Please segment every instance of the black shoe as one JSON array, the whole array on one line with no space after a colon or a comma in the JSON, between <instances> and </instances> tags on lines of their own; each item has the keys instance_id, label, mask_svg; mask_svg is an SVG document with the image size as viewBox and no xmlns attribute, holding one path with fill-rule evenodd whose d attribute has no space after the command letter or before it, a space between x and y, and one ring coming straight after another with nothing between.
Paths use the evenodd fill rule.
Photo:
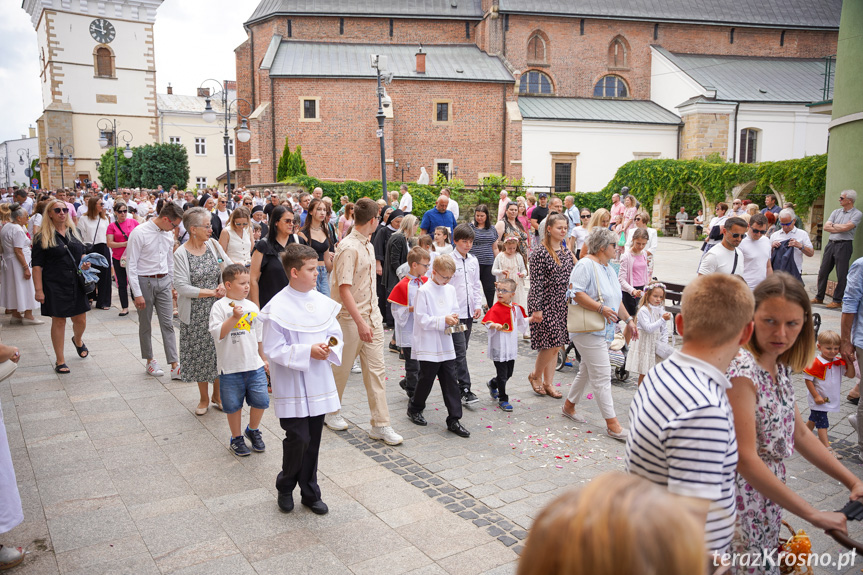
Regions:
<instances>
[{"instance_id":1,"label":"black shoe","mask_svg":"<svg viewBox=\"0 0 863 575\"><path fill-rule=\"evenodd\" d=\"M407 379L403 378L399 381L399 385L401 389L407 392L407 385L406 380Z\"/></svg>"},{"instance_id":2,"label":"black shoe","mask_svg":"<svg viewBox=\"0 0 863 575\"><path fill-rule=\"evenodd\" d=\"M251 453L242 435L231 439L230 444L230 448L236 456L249 456Z\"/></svg>"},{"instance_id":3,"label":"black shoe","mask_svg":"<svg viewBox=\"0 0 863 575\"><path fill-rule=\"evenodd\" d=\"M489 390L491 398L497 400L499 396L499 394L498 390L491 380L487 382L487 386Z\"/></svg>"},{"instance_id":4,"label":"black shoe","mask_svg":"<svg viewBox=\"0 0 863 575\"><path fill-rule=\"evenodd\" d=\"M391 341L389 344L389 350L392 352L397 353L401 353L401 349L400 348L396 343Z\"/></svg>"},{"instance_id":5,"label":"black shoe","mask_svg":"<svg viewBox=\"0 0 863 575\"><path fill-rule=\"evenodd\" d=\"M457 420L450 423L447 427L447 429L452 432L461 437L467 438L470 437L470 432Z\"/></svg>"},{"instance_id":6,"label":"black shoe","mask_svg":"<svg viewBox=\"0 0 863 575\"><path fill-rule=\"evenodd\" d=\"M284 494L279 492L278 496L277 501L278 506L282 512L289 513L294 509L294 501L291 493Z\"/></svg>"},{"instance_id":7,"label":"black shoe","mask_svg":"<svg viewBox=\"0 0 863 575\"><path fill-rule=\"evenodd\" d=\"M426 426L427 422L421 412L412 413L409 409L407 415L410 421L417 425L422 426Z\"/></svg>"},{"instance_id":8,"label":"black shoe","mask_svg":"<svg viewBox=\"0 0 863 575\"><path fill-rule=\"evenodd\" d=\"M301 500L301 504L307 507L314 513L318 515L324 515L328 513L328 507L322 500L318 500L313 502L308 502L304 500Z\"/></svg>"},{"instance_id":9,"label":"black shoe","mask_svg":"<svg viewBox=\"0 0 863 575\"><path fill-rule=\"evenodd\" d=\"M463 391L462 398L462 403L467 406L473 405L479 402L478 398L475 394L468 390Z\"/></svg>"},{"instance_id":10,"label":"black shoe","mask_svg":"<svg viewBox=\"0 0 863 575\"><path fill-rule=\"evenodd\" d=\"M252 430L247 426L245 430L245 436L248 437L252 444L252 449L257 452L264 452L266 448L264 443L262 439L262 435L259 429Z\"/></svg>"},{"instance_id":11,"label":"black shoe","mask_svg":"<svg viewBox=\"0 0 863 575\"><path fill-rule=\"evenodd\" d=\"M405 360L405 357L403 352L401 351L399 351L399 359L401 360Z\"/></svg>"}]
</instances>

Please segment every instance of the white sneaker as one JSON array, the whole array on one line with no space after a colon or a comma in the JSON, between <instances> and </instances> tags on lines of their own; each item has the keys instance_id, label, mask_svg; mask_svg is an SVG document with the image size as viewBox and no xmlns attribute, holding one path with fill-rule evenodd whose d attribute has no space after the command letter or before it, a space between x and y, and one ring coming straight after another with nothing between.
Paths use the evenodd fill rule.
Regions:
<instances>
[{"instance_id":1,"label":"white sneaker","mask_svg":"<svg viewBox=\"0 0 863 575\"><path fill-rule=\"evenodd\" d=\"M373 427L369 433L369 437L373 439L380 440L389 445L400 445L403 441L403 437L396 433L391 426L384 426L380 427Z\"/></svg>"},{"instance_id":2,"label":"white sneaker","mask_svg":"<svg viewBox=\"0 0 863 575\"><path fill-rule=\"evenodd\" d=\"M349 426L347 422L340 414L340 412L336 412L332 413L325 414L324 424L330 429L334 431L342 431L347 430Z\"/></svg>"},{"instance_id":3,"label":"white sneaker","mask_svg":"<svg viewBox=\"0 0 863 575\"><path fill-rule=\"evenodd\" d=\"M858 418L856 413L849 415L849 422L855 432L859 434L858 423Z\"/></svg>"},{"instance_id":4,"label":"white sneaker","mask_svg":"<svg viewBox=\"0 0 863 575\"><path fill-rule=\"evenodd\" d=\"M174 380L182 380L181 378L180 371L181 367L178 363L176 367L171 369L171 379Z\"/></svg>"},{"instance_id":5,"label":"white sneaker","mask_svg":"<svg viewBox=\"0 0 863 575\"><path fill-rule=\"evenodd\" d=\"M20 322L24 325L40 325L44 324L44 321L37 318L22 318Z\"/></svg>"},{"instance_id":6,"label":"white sneaker","mask_svg":"<svg viewBox=\"0 0 863 575\"><path fill-rule=\"evenodd\" d=\"M147 374L156 377L160 377L164 376L164 372L159 366L156 360L155 359L148 361L146 368Z\"/></svg>"},{"instance_id":7,"label":"white sneaker","mask_svg":"<svg viewBox=\"0 0 863 575\"><path fill-rule=\"evenodd\" d=\"M358 374L362 373L361 366L359 360L357 359L354 363L351 369L351 373L354 374Z\"/></svg>"}]
</instances>

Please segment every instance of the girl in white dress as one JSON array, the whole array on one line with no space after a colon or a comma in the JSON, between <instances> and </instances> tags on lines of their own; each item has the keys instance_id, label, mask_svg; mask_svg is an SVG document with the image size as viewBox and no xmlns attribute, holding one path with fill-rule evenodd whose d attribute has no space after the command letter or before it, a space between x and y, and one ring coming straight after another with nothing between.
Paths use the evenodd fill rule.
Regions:
<instances>
[{"instance_id":1,"label":"girl in white dress","mask_svg":"<svg viewBox=\"0 0 863 575\"><path fill-rule=\"evenodd\" d=\"M665 287L662 283L654 283L645 287L639 306L637 317L637 324L639 336L631 345L626 362L626 369L631 372L639 374L638 385L640 385L645 376L662 358L657 356L657 346L659 342L668 342L668 322L671 318L671 314L664 311Z\"/></svg>"},{"instance_id":2,"label":"girl in white dress","mask_svg":"<svg viewBox=\"0 0 863 575\"><path fill-rule=\"evenodd\" d=\"M498 281L502 279L513 279L516 283L516 288L512 303L525 307L527 304L527 292L525 284L525 280L528 274L524 259L518 251L519 237L513 234L504 236L503 245L498 254L495 258L492 269L492 273Z\"/></svg>"}]
</instances>

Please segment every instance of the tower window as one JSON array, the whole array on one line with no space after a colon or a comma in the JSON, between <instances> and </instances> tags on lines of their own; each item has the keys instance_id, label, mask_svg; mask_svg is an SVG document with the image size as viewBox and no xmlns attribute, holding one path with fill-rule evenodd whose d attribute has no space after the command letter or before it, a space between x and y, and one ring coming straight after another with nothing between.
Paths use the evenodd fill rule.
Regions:
<instances>
[{"instance_id":1,"label":"tower window","mask_svg":"<svg viewBox=\"0 0 863 575\"><path fill-rule=\"evenodd\" d=\"M740 163L755 163L757 160L756 156L757 148L758 130L752 129L743 129L740 133Z\"/></svg>"},{"instance_id":2,"label":"tower window","mask_svg":"<svg viewBox=\"0 0 863 575\"><path fill-rule=\"evenodd\" d=\"M628 68L628 52L625 40L621 37L616 37L611 43L609 47L608 58L608 68Z\"/></svg>"},{"instance_id":3,"label":"tower window","mask_svg":"<svg viewBox=\"0 0 863 575\"><path fill-rule=\"evenodd\" d=\"M530 39L528 43L528 61L531 62L542 63L546 62L546 45L544 39L538 34L534 34Z\"/></svg>"},{"instance_id":4,"label":"tower window","mask_svg":"<svg viewBox=\"0 0 863 575\"><path fill-rule=\"evenodd\" d=\"M519 94L553 94L553 85L548 75L538 71L528 71L522 75L520 81Z\"/></svg>"},{"instance_id":5,"label":"tower window","mask_svg":"<svg viewBox=\"0 0 863 575\"><path fill-rule=\"evenodd\" d=\"M114 78L114 57L111 51L108 47L101 46L96 48L94 55L95 59L95 76L102 78Z\"/></svg>"},{"instance_id":6,"label":"tower window","mask_svg":"<svg viewBox=\"0 0 863 575\"><path fill-rule=\"evenodd\" d=\"M622 78L614 75L608 75L601 78L597 83L594 90L594 98L626 98L629 96L626 84Z\"/></svg>"}]
</instances>

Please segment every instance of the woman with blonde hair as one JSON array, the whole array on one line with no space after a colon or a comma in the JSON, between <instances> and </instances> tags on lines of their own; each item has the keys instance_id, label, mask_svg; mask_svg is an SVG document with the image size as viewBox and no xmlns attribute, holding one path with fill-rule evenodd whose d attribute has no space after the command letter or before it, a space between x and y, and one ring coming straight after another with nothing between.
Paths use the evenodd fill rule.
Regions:
<instances>
[{"instance_id":1,"label":"woman with blonde hair","mask_svg":"<svg viewBox=\"0 0 863 575\"><path fill-rule=\"evenodd\" d=\"M608 229L611 222L611 215L610 211L604 208L598 208L591 216L587 224L584 226L586 234L589 234L591 229L598 227ZM587 242L585 242L579 254L579 260L587 255Z\"/></svg>"},{"instance_id":2,"label":"woman with blonde hair","mask_svg":"<svg viewBox=\"0 0 863 575\"><path fill-rule=\"evenodd\" d=\"M847 534L846 517L839 512L819 511L786 484L785 460L791 457L795 449L810 463L849 489L851 499L863 499L863 483L837 460L807 427L796 403L792 374L808 367L814 355L815 337L809 296L801 282L785 272L774 272L755 288L754 332L748 343L731 362L726 374L732 385L727 394L733 412L738 451L736 486L738 510L732 552L747 554L754 560L759 559L763 549L777 549L784 509L825 531L833 529ZM738 573L778 573L777 569L764 566L747 570L739 568Z\"/></svg>"},{"instance_id":3,"label":"woman with blonde hair","mask_svg":"<svg viewBox=\"0 0 863 575\"><path fill-rule=\"evenodd\" d=\"M107 262L111 262L111 256L107 241L107 232L110 222L105 209L103 200L98 194L89 198L86 212L78 219L77 226L79 235L90 253L97 253L103 256ZM96 293L90 296L95 302L98 309L107 310L111 309L112 289L112 281L110 267L97 267L100 273L97 284Z\"/></svg>"},{"instance_id":4,"label":"woman with blonde hair","mask_svg":"<svg viewBox=\"0 0 863 575\"><path fill-rule=\"evenodd\" d=\"M599 476L582 488L570 490L549 503L536 518L519 561L517 575L616 575L620 574L669 575L697 575L704 572L709 559L704 546L704 525L696 519L697 510L690 508L687 500L671 494L664 488L635 475L613 472Z\"/></svg>"},{"instance_id":5,"label":"woman with blonde hair","mask_svg":"<svg viewBox=\"0 0 863 575\"><path fill-rule=\"evenodd\" d=\"M231 212L226 226L220 236L218 242L233 262L244 265L248 267L251 262L251 253L254 242L250 227L251 218L250 214L250 210L244 207L238 207Z\"/></svg>"},{"instance_id":6,"label":"woman with blonde hair","mask_svg":"<svg viewBox=\"0 0 863 575\"><path fill-rule=\"evenodd\" d=\"M89 351L82 339L86 326L86 313L90 308L87 298L83 276L78 269L85 271L91 267L89 263L81 264L81 259L85 252L85 248L71 219L70 211L65 202L55 199L46 206L41 231L33 240L32 273L36 301L42 303L41 314L52 318L51 339L56 358L54 368L57 374L68 374L70 370L65 362L64 345L66 318L71 318L73 330L72 342L80 358L89 357Z\"/></svg>"}]
</instances>

